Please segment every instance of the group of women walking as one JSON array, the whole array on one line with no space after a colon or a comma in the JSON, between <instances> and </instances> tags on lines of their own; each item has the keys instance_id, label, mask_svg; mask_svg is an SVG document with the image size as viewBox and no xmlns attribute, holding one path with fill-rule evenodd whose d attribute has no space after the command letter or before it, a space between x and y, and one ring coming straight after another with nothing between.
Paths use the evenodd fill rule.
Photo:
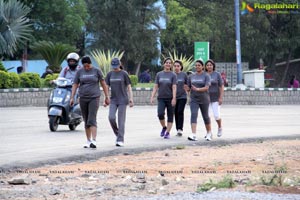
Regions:
<instances>
[{"instance_id":1,"label":"group of women walking","mask_svg":"<svg viewBox=\"0 0 300 200\"><path fill-rule=\"evenodd\" d=\"M222 134L222 127L220 115L220 107L222 100L224 87L220 73L215 71L215 64L213 60L209 60L204 64L202 60L196 60L195 65L195 72L189 76L183 71L183 65L180 60L172 61L170 57L164 60L164 69L156 74L155 83L151 97L151 103L153 103L157 92L157 113L162 129L159 135L165 139L169 139L175 115L176 130L179 137L183 136L184 112L189 93L191 116L190 120L192 133L188 136L188 140L197 141L196 133L198 113L200 109L206 129L205 139L209 141L212 139L211 123L209 115L209 107L211 107L218 125L218 130L217 134L220 138ZM73 85L70 104L73 105L75 93L79 87L79 101L83 117L87 141L83 148L97 148L96 140L97 134L97 112L99 107L100 91L99 83L101 84L105 96L103 106L109 106L109 113L108 118L113 131L116 137L116 146L120 147L124 146L125 124L127 104L131 107L134 105L130 79L128 73L122 69L121 63L118 58L112 58L111 65L112 70L104 77L100 69L92 66L90 57L85 56L81 59L83 67L76 72ZM165 119L165 110L167 110L167 123ZM110 89L110 97L109 94L109 87Z\"/></svg>"},{"instance_id":2,"label":"group of women walking","mask_svg":"<svg viewBox=\"0 0 300 200\"><path fill-rule=\"evenodd\" d=\"M82 59L83 68L79 69L76 74L74 80L71 97L71 106L74 102L74 97L77 89L79 86L79 101L84 122L87 141L83 148L97 148L96 140L97 134L97 114L99 106L100 94L99 82L101 84L105 96L103 106L109 106L109 114L108 118L113 131L116 137L116 141L115 142L116 146L120 147L124 146L125 123L126 115L126 110L128 103L131 108L133 105L133 98L130 80L127 72L123 70L119 58L112 58L111 65L112 70L104 77L100 69L91 65L91 58L85 55ZM109 87L111 92L109 98Z\"/></svg>"},{"instance_id":3,"label":"group of women walking","mask_svg":"<svg viewBox=\"0 0 300 200\"><path fill-rule=\"evenodd\" d=\"M181 61L177 60L172 62L171 58L166 58L164 61L164 70L158 73L155 78L155 83L151 97L151 103L153 103L156 93L158 93L157 98L157 111L159 120L162 127L160 134L164 139L169 139L174 117L175 115L175 119L177 134L180 138L183 134L184 114L185 105L187 104L188 93L190 98L190 107L191 115L190 120L192 133L188 136L188 140L195 141L197 140L196 129L197 131L197 122L199 109L200 109L206 130L206 134L204 138L208 141L212 140L211 121L209 115L209 107L211 109L218 126L217 136L222 137L222 126L220 114L220 107L222 101L224 86L220 73L215 71L215 64L213 60L207 60L204 65L203 60L195 60L195 72L189 76L183 72L183 66ZM167 125L165 121L165 110L167 110Z\"/></svg>"}]
</instances>

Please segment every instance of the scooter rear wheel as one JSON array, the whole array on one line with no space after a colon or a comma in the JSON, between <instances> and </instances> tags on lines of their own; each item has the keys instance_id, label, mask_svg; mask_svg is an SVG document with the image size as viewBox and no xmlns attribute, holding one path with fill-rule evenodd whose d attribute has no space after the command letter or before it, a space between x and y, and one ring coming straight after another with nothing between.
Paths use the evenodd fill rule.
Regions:
<instances>
[{"instance_id":1,"label":"scooter rear wheel","mask_svg":"<svg viewBox=\"0 0 300 200\"><path fill-rule=\"evenodd\" d=\"M59 122L59 117L55 116L50 116L49 119L49 127L52 132L55 132L57 130Z\"/></svg>"}]
</instances>

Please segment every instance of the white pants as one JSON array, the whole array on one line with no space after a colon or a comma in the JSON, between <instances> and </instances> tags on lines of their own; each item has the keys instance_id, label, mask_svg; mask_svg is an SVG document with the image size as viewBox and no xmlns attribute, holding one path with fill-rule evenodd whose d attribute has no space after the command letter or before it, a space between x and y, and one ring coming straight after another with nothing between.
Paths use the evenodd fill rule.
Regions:
<instances>
[{"instance_id":1,"label":"white pants","mask_svg":"<svg viewBox=\"0 0 300 200\"><path fill-rule=\"evenodd\" d=\"M209 104L209 107L212 112L214 116L215 120L220 120L220 107L219 102L213 102Z\"/></svg>"}]
</instances>

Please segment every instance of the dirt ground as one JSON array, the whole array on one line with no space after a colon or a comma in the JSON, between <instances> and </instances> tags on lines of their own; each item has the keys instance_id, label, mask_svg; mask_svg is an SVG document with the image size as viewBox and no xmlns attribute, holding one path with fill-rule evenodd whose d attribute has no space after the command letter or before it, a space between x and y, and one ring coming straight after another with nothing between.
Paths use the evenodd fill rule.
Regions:
<instances>
[{"instance_id":1,"label":"dirt ground","mask_svg":"<svg viewBox=\"0 0 300 200\"><path fill-rule=\"evenodd\" d=\"M125 149L122 155L107 157L92 161L80 163L73 162L54 166L45 166L38 168L22 170L18 172L0 172L0 197L4 198L13 197L17 199L25 199L29 197L33 200L43 196L47 199L72 198L75 193L79 199L85 195L106 197L118 195L129 196L168 194L179 192L196 192L204 183L212 182L217 184L226 177L234 182L234 187L219 190L233 190L253 192L262 192L281 193L300 194L300 140L283 140L263 141L259 140L255 143L250 143L211 147L193 146L177 146L167 150L142 153L128 156ZM21 176L26 181L30 181L25 185L19 185L9 184L8 181ZM218 190L218 185L210 190ZM24 195L20 195L23 191Z\"/></svg>"}]
</instances>

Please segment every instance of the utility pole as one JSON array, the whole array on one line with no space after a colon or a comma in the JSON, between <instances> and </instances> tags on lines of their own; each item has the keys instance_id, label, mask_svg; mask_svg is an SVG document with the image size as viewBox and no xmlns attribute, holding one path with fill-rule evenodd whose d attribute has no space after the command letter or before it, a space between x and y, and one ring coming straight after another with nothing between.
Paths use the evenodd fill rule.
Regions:
<instances>
[{"instance_id":1,"label":"utility pole","mask_svg":"<svg viewBox=\"0 0 300 200\"><path fill-rule=\"evenodd\" d=\"M237 70L237 84L239 85L241 84L242 86L242 74L241 57L241 53L240 36L240 13L239 8L240 8L239 4L239 0L235 0L235 18L236 36L236 52Z\"/></svg>"}]
</instances>

